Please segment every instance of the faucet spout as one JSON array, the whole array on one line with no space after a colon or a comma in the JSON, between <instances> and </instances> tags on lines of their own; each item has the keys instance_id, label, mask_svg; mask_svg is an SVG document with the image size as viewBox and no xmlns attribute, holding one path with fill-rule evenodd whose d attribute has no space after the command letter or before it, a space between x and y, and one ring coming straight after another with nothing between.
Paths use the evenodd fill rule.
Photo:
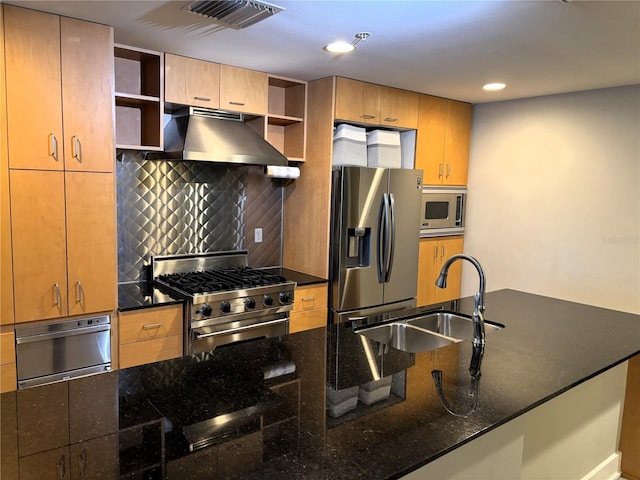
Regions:
<instances>
[{"instance_id":1,"label":"faucet spout","mask_svg":"<svg viewBox=\"0 0 640 480\"><path fill-rule=\"evenodd\" d=\"M474 298L474 310L472 319L474 324L474 335L473 346L482 346L485 342L485 332L483 315L485 308L486 278L482 267L478 260L471 256L464 254L458 254L452 256L446 260L435 283L438 288L445 288L449 269L452 264L458 260L465 260L471 263L477 270L479 277L479 289Z\"/></svg>"}]
</instances>

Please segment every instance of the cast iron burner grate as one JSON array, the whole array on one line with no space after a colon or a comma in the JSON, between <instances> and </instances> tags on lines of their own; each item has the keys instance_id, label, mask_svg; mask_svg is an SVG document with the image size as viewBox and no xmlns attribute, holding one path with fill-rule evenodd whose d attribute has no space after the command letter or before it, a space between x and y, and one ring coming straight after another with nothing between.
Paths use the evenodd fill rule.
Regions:
<instances>
[{"instance_id":1,"label":"cast iron burner grate","mask_svg":"<svg viewBox=\"0 0 640 480\"><path fill-rule=\"evenodd\" d=\"M277 284L286 282L285 278L281 276L260 270L253 269L249 267L223 267L218 269L202 271L161 275L157 278L170 286L181 290L192 295L224 291L250 288Z\"/></svg>"}]
</instances>

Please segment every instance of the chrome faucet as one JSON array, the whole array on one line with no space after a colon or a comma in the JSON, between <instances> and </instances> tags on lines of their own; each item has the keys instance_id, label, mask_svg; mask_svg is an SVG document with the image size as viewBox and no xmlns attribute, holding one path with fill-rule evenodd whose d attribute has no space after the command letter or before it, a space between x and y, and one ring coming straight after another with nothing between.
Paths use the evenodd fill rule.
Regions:
<instances>
[{"instance_id":1,"label":"chrome faucet","mask_svg":"<svg viewBox=\"0 0 640 480\"><path fill-rule=\"evenodd\" d=\"M447 259L442 268L439 276L435 283L437 287L442 288L446 287L448 271L452 263L459 259L468 261L477 269L479 276L479 291L475 293L474 304L474 310L472 318L474 326L474 333L473 346L483 346L485 343L485 331L483 315L485 310L485 300L486 278L481 265L474 257L463 254L457 254Z\"/></svg>"}]
</instances>

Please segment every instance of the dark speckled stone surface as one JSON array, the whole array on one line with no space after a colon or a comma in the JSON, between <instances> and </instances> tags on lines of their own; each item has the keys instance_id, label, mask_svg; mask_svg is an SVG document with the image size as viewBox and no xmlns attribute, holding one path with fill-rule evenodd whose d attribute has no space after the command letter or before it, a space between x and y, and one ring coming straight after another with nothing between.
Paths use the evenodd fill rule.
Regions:
<instances>
[{"instance_id":1,"label":"dark speckled stone surface","mask_svg":"<svg viewBox=\"0 0 640 480\"><path fill-rule=\"evenodd\" d=\"M118 424L94 441L97 449L115 445L121 478L161 478L200 479L231 478L262 479L396 479L639 353L640 349L640 316L603 309L510 290L488 293L485 319L505 324L504 330L487 332L487 342L482 359L477 409L464 419L447 413L438 398L431 375L433 369L442 371L445 396L454 409L462 411L471 408L469 393L472 348L469 340L432 352L409 355L369 344L379 364L362 362L368 350L349 326L341 325L225 347L213 352L96 376L95 388L118 398L118 405L100 410L110 419L117 410ZM2 395L2 468L18 464L19 438L43 438L39 443L49 449L64 447L57 443L71 443L69 463L75 465L73 439L51 439L46 426L59 421L65 409L71 424L74 420L74 406L50 400L60 387L52 385ZM344 383L364 381L377 368L393 377L390 398L367 406L359 402L356 409L336 418L327 414L325 399L329 369L359 370L357 375L342 377ZM456 302L406 310L403 314L420 314L438 307L469 314L473 306L470 297ZM19 408L28 393L31 411L38 411L38 418L25 423ZM212 437L203 448L190 453L188 443ZM20 459L20 466L40 466L31 450L29 456ZM47 402L48 408L36 409L32 402ZM264 380L264 371L283 374ZM90 455L92 442L83 442ZM118 478L104 474L90 478Z\"/></svg>"}]
</instances>

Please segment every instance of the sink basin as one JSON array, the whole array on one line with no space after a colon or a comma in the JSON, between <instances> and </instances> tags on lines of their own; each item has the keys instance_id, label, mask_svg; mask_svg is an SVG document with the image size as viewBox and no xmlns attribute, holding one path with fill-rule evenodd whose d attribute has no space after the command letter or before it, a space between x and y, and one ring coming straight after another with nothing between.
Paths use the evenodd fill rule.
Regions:
<instances>
[{"instance_id":1,"label":"sink basin","mask_svg":"<svg viewBox=\"0 0 640 480\"><path fill-rule=\"evenodd\" d=\"M406 352L417 353L438 349L461 341L461 339L449 337L436 332L425 329L415 325L404 322L393 322L395 323L385 324L367 328L358 332L361 335L367 338Z\"/></svg>"},{"instance_id":2,"label":"sink basin","mask_svg":"<svg viewBox=\"0 0 640 480\"><path fill-rule=\"evenodd\" d=\"M474 334L472 318L448 312L435 312L426 315L406 320L407 324L418 327L450 337L458 339L472 339ZM485 333L495 330L501 330L504 325L485 320Z\"/></svg>"}]
</instances>

